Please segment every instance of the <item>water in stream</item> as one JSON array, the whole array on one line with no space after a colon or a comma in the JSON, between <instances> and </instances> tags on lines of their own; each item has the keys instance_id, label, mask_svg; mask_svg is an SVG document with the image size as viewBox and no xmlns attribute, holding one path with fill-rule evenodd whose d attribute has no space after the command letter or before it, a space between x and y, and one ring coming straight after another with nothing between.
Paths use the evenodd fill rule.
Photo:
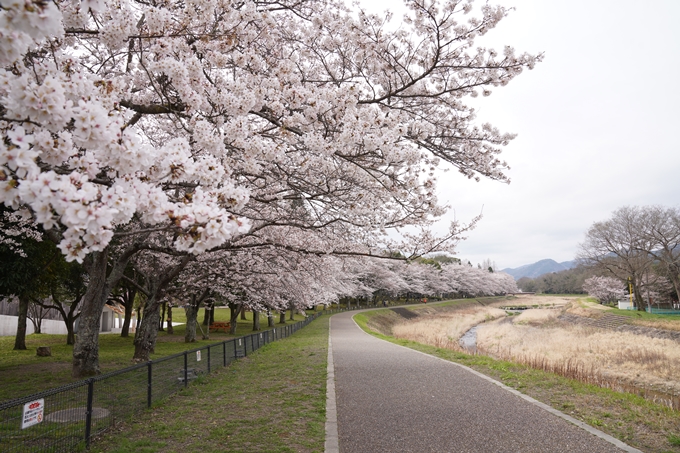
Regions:
<instances>
[{"instance_id":1,"label":"water in stream","mask_svg":"<svg viewBox=\"0 0 680 453\"><path fill-rule=\"evenodd\" d=\"M471 353L477 352L476 351L477 335L476 330L477 332L477 325L469 330L460 338L459 343L461 347L462 347Z\"/></svg>"}]
</instances>

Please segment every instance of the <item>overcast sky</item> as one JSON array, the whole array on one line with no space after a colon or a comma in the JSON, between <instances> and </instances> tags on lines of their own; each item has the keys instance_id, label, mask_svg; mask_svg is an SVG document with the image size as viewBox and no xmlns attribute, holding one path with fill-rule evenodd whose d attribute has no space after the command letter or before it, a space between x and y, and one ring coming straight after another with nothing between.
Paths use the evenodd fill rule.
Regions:
<instances>
[{"instance_id":1,"label":"overcast sky","mask_svg":"<svg viewBox=\"0 0 680 453\"><path fill-rule=\"evenodd\" d=\"M591 223L608 218L614 210L625 205L680 204L680 65L680 0L651 0L644 2L626 0L490 0L490 4L499 4L516 9L484 38L484 45L502 50L503 45L511 45L518 51L545 52L544 61L531 71L527 71L477 104L479 122L489 122L504 132L518 133L518 137L503 151L502 158L510 164L511 185L488 181L475 183L452 171L439 178L440 199L451 205L458 219L464 221L483 211L484 216L478 226L458 248L458 256L477 264L488 258L496 262L498 268L517 267L547 258L560 262L574 259L579 244ZM396 9L395 2L360 0L371 9Z\"/></svg>"}]
</instances>

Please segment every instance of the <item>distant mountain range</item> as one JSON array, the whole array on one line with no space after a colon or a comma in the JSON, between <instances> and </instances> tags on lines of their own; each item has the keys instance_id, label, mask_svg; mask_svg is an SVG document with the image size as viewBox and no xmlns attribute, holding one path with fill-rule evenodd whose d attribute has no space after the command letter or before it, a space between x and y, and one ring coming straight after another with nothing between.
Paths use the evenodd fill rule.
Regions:
<instances>
[{"instance_id":1,"label":"distant mountain range","mask_svg":"<svg viewBox=\"0 0 680 453\"><path fill-rule=\"evenodd\" d=\"M544 259L532 264L526 265L516 268L508 268L501 270L504 272L514 277L515 281L523 277L535 278L548 273L558 272L574 268L577 264L575 260L563 262L559 263L551 259Z\"/></svg>"}]
</instances>

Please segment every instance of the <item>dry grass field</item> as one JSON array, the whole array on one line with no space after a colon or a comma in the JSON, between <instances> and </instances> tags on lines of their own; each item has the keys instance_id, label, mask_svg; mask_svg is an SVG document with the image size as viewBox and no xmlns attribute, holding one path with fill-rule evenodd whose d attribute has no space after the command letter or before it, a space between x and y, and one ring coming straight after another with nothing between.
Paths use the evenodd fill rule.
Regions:
<instances>
[{"instance_id":1,"label":"dry grass field","mask_svg":"<svg viewBox=\"0 0 680 453\"><path fill-rule=\"evenodd\" d=\"M506 312L500 309L473 305L462 308L455 311L439 313L427 316L421 316L410 322L398 324L392 327L392 336L444 348L459 349L458 342L460 337L468 330L474 326L484 322L506 317Z\"/></svg>"},{"instance_id":2,"label":"dry grass field","mask_svg":"<svg viewBox=\"0 0 680 453\"><path fill-rule=\"evenodd\" d=\"M469 306L443 315L425 316L393 327L393 336L460 351L458 340L471 327L477 325L477 353L526 365L617 390L642 393L659 402L671 405L680 400L680 345L677 340L656 338L634 332L596 327L568 322L559 318L563 313L598 320L612 309L576 297L521 296L513 300L495 304L499 307L520 306L541 308L529 309L511 317L503 310L493 307ZM680 319L641 319L632 316L629 322L634 325L666 330L680 330Z\"/></svg>"},{"instance_id":3,"label":"dry grass field","mask_svg":"<svg viewBox=\"0 0 680 453\"><path fill-rule=\"evenodd\" d=\"M551 310L529 310L519 316L511 318L512 322L495 322L482 325L477 331L477 347L479 352L498 358L527 364L533 367L553 371L589 382L608 385L618 384L622 385L649 386L675 394L680 394L680 345L676 341L646 337L627 332L609 330L574 324L555 322L559 312Z\"/></svg>"}]
</instances>

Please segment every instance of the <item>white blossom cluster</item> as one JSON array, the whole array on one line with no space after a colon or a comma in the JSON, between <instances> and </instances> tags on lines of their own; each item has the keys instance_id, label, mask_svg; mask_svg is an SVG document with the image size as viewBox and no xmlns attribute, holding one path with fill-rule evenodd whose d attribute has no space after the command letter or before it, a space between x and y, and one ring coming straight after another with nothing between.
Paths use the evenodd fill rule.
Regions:
<instances>
[{"instance_id":1,"label":"white blossom cluster","mask_svg":"<svg viewBox=\"0 0 680 453\"><path fill-rule=\"evenodd\" d=\"M474 39L495 27L508 10L486 5L475 15L468 1L408 1L409 17L401 28L384 27L386 19L349 9L336 0L302 2L280 10L249 0L236 4L223 0L194 0L183 3L149 3L132 0L2 0L0 56L0 129L4 140L0 145L0 202L14 209L29 208L36 222L63 235L60 246L69 259L82 260L88 253L105 249L116 234L130 235L162 231L174 238L174 248L198 254L240 239L251 227L258 231L288 227L320 232L318 250L333 251L387 244L390 229L417 227L423 234L406 235L405 245L418 254L459 240L460 229L453 228L440 239L426 230L447 209L437 201L435 170L441 165L452 166L468 177L508 180L497 154L513 137L488 124L475 125L475 113L462 99L504 85L525 68L532 68L542 57L516 53L509 45L502 51L474 47ZM306 247L292 234L266 233L284 246Z\"/></svg>"},{"instance_id":2,"label":"white blossom cluster","mask_svg":"<svg viewBox=\"0 0 680 453\"><path fill-rule=\"evenodd\" d=\"M408 293L412 293L439 297L445 294L455 293L475 297L500 295L519 291L511 275L499 272L493 272L462 264L446 264L438 268L430 264L415 262L407 263L393 262L382 260L368 260L363 263L356 260L347 273L340 273L346 280L342 295L354 297L370 297L378 291L384 294L394 297L403 297Z\"/></svg>"},{"instance_id":3,"label":"white blossom cluster","mask_svg":"<svg viewBox=\"0 0 680 453\"><path fill-rule=\"evenodd\" d=\"M13 253L21 257L28 257L22 248L21 240L27 238L38 242L42 241L42 236L36 228L36 226L30 217L30 215L24 216L19 213L13 212L4 212L0 221L4 227L0 231L0 246L3 246Z\"/></svg>"},{"instance_id":4,"label":"white blossom cluster","mask_svg":"<svg viewBox=\"0 0 680 453\"><path fill-rule=\"evenodd\" d=\"M59 246L69 260L81 260L90 252L103 250L113 237L117 228L130 222L136 214L148 224L177 229L179 233L176 246L180 249L200 253L247 231L249 222L233 213L248 199L248 192L228 180L229 170L223 164L218 140L210 140L204 131L196 142L207 151L201 155L194 153L185 137L178 137L161 146L155 146L134 128L127 127L128 118L118 106L128 80L112 73L103 77L90 71L82 51L70 52L60 10L52 1L1 1L0 22L0 61L5 69L0 70L0 103L2 107L0 153L0 202L14 209L29 208L35 221L48 230L56 228L64 237ZM81 15L82 11L101 12L103 25L98 36L108 51L122 47L130 35L137 32L138 10L125 2L108 2L101 1L64 4L72 23L78 17L80 27L91 23ZM195 190L191 197L172 199L162 186L170 182L187 184ZM52 53L47 59L36 55L31 65L18 64L18 60L48 42ZM186 67L174 61L179 72L186 73ZM191 84L184 84L191 99Z\"/></svg>"},{"instance_id":5,"label":"white blossom cluster","mask_svg":"<svg viewBox=\"0 0 680 453\"><path fill-rule=\"evenodd\" d=\"M626 294L623 283L619 280L615 278L595 276L585 280L583 286L583 290L587 292L589 296L596 298L601 303L613 303L623 298Z\"/></svg>"},{"instance_id":6,"label":"white blossom cluster","mask_svg":"<svg viewBox=\"0 0 680 453\"><path fill-rule=\"evenodd\" d=\"M1 0L0 5L2 9L0 13L0 67L12 64L19 59L33 46L51 38L59 38L63 36L63 29L60 24L61 13L55 4L49 1L43 2L37 2L30 0Z\"/></svg>"}]
</instances>

